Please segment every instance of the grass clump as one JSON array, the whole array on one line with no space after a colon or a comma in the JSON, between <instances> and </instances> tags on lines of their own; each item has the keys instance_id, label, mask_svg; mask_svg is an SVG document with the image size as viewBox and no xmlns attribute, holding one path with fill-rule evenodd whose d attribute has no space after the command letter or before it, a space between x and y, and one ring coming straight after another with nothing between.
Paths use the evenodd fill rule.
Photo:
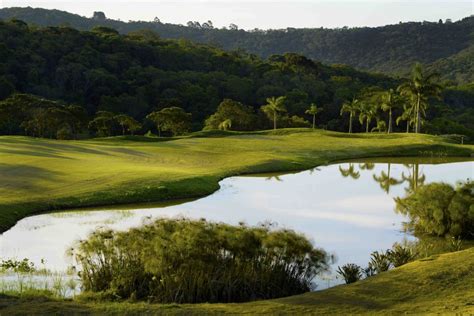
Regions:
<instances>
[{"instance_id":1,"label":"grass clump","mask_svg":"<svg viewBox=\"0 0 474 316\"><path fill-rule=\"evenodd\" d=\"M291 230L276 230L267 225L256 227L240 226L184 219L160 219L153 223L125 232L106 230L95 231L87 240L80 241L73 254L81 267L82 286L84 290L106 294L110 298L140 300L164 303L238 302L275 298L303 293L313 289L312 281L317 274L327 269L329 257L323 250L314 248L307 238Z\"/></svg>"}]
</instances>

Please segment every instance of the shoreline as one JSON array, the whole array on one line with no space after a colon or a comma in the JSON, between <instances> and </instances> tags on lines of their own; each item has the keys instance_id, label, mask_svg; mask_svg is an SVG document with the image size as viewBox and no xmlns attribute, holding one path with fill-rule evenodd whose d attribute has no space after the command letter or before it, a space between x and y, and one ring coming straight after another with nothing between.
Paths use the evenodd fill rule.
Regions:
<instances>
[{"instance_id":1,"label":"shoreline","mask_svg":"<svg viewBox=\"0 0 474 316\"><path fill-rule=\"evenodd\" d=\"M5 212L14 213L10 218L0 218L0 235L7 231L23 218L44 213L77 209L84 209L94 207L105 207L117 205L127 205L141 203L165 203L182 200L190 200L205 197L217 191L220 187L219 182L226 178L234 176L246 176L261 173L284 172L298 172L324 165L332 164L346 160L382 158L387 157L408 157L433 158L456 157L470 159L474 151L474 147L467 145L461 146L439 140L436 144L427 144L393 145L389 147L380 147L373 145L366 148L364 154L357 151L336 150L330 153L330 156L325 157L328 153L324 150L316 151L317 156L304 149L296 155L282 159L268 159L271 157L260 157L260 163L247 165L243 164L238 168L221 173L198 175L191 175L182 179L162 181L159 186L150 187L139 183L140 179L133 182L124 183L119 187L112 187L107 190L98 191L85 194L46 200L31 201L23 203L0 204L0 213ZM126 192L131 186L135 191L131 193ZM232 138L232 135L221 138L227 140ZM290 150L284 154L291 154ZM361 138L360 134L355 137ZM427 136L421 135L422 139Z\"/></svg>"}]
</instances>

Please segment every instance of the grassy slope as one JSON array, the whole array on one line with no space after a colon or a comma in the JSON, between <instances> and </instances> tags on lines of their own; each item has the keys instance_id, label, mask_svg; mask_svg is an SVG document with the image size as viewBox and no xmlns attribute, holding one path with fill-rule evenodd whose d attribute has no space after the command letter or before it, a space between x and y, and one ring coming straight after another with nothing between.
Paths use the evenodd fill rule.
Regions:
<instances>
[{"instance_id":1,"label":"grassy slope","mask_svg":"<svg viewBox=\"0 0 474 316\"><path fill-rule=\"evenodd\" d=\"M142 137L131 140L117 138L82 141L60 141L7 136L0 137L0 232L6 230L19 219L36 212L74 207L152 201L201 196L218 190L218 180L228 176L246 173L299 170L341 159L389 155L433 155L471 156L474 151L474 146L463 146L446 143L441 139L433 136L408 134L351 134L294 129L274 132L236 133L198 133L193 136L169 141L151 141Z\"/></svg>"},{"instance_id":2,"label":"grassy slope","mask_svg":"<svg viewBox=\"0 0 474 316\"><path fill-rule=\"evenodd\" d=\"M279 299L239 304L164 305L140 303L106 303L57 301L35 297L30 298L0 297L0 315L31 314L54 314L59 312L64 314L89 313L101 315L108 314L124 315L167 314L193 314L197 315L217 313L222 314L319 314L339 315L362 314L397 315L404 314L445 314L470 315L474 314L474 247L460 252L445 254L414 262L393 270L351 285L335 287L327 290Z\"/></svg>"}]
</instances>

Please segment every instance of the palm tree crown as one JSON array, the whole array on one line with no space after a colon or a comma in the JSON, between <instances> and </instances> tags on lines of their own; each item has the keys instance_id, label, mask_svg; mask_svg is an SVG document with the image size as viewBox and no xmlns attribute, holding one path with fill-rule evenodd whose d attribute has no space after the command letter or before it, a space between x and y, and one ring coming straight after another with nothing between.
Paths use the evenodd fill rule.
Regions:
<instances>
[{"instance_id":1,"label":"palm tree crown","mask_svg":"<svg viewBox=\"0 0 474 316\"><path fill-rule=\"evenodd\" d=\"M350 114L349 123L349 133L352 133L352 120L353 118L356 114L359 109L359 102L358 100L354 98L352 101L343 103L340 113L341 117L346 112Z\"/></svg>"},{"instance_id":2,"label":"palm tree crown","mask_svg":"<svg viewBox=\"0 0 474 316\"><path fill-rule=\"evenodd\" d=\"M311 102L310 108L305 111L305 113L313 116L312 127L314 130L315 126L315 116L323 110L322 108L318 108L316 104L312 103Z\"/></svg>"},{"instance_id":3,"label":"palm tree crown","mask_svg":"<svg viewBox=\"0 0 474 316\"><path fill-rule=\"evenodd\" d=\"M274 125L274 129L278 128L277 127L277 117L279 113L287 112L286 111L286 109L284 105L284 102L286 98L285 96L281 96L279 97L271 97L266 99L267 104L261 107L262 110L268 117L273 119Z\"/></svg>"},{"instance_id":4,"label":"palm tree crown","mask_svg":"<svg viewBox=\"0 0 474 316\"><path fill-rule=\"evenodd\" d=\"M425 111L428 103L427 100L431 97L439 97L441 86L433 82L438 75L434 73L428 74L424 73L421 64L417 63L414 67L412 73L412 77L410 81L404 83L398 87L398 91L403 95L409 96L414 101L412 105L415 108L413 109L415 128L415 132L419 134L421 126L421 116Z\"/></svg>"}]
</instances>

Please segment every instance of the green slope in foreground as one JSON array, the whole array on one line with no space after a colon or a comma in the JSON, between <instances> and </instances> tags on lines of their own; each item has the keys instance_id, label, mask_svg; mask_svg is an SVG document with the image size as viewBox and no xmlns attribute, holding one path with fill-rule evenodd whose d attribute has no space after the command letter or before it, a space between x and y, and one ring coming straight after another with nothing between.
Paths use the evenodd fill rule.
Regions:
<instances>
[{"instance_id":1,"label":"green slope in foreground","mask_svg":"<svg viewBox=\"0 0 474 316\"><path fill-rule=\"evenodd\" d=\"M0 232L5 231L21 218L35 213L67 208L165 200L203 196L219 189L218 181L227 176L260 172L301 170L343 159L380 156L473 156L474 146L451 144L436 136L407 134L349 134L301 129L288 129L275 132L268 131L249 133L200 132L190 136L166 141L144 137L99 139L83 141L62 141L13 136L0 136Z\"/></svg>"},{"instance_id":2,"label":"green slope in foreground","mask_svg":"<svg viewBox=\"0 0 474 316\"><path fill-rule=\"evenodd\" d=\"M431 314L454 315L474 315L474 247L467 250L435 256L419 261L413 262L401 267L350 285L338 286L327 290L274 300L260 301L241 304L203 304L165 305L141 303L119 303L68 301L56 301L38 297L22 298L0 296L0 315L66 314L129 315L183 314L187 315L220 314L281 314L304 315L310 314L325 315L343 315L364 314L395 315L405 314L420 315Z\"/></svg>"}]
</instances>

